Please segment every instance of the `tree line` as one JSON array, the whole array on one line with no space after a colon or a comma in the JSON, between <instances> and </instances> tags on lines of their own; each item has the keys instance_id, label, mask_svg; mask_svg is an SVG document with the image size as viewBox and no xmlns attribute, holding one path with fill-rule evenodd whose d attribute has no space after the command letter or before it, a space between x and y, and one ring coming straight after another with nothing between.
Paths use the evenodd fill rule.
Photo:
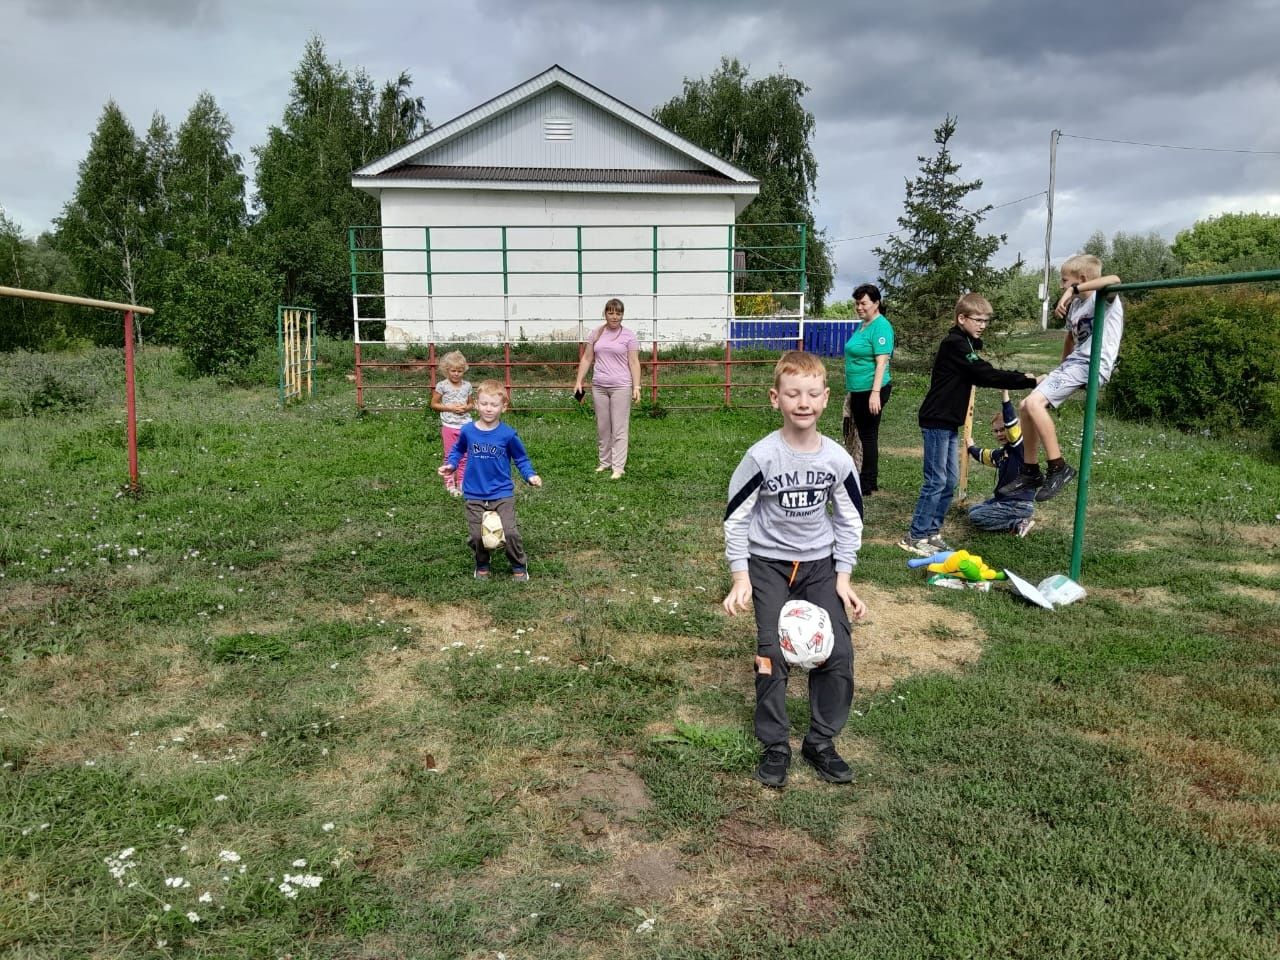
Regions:
<instances>
[{"instance_id":1,"label":"tree line","mask_svg":"<svg viewBox=\"0 0 1280 960\"><path fill-rule=\"evenodd\" d=\"M245 364L271 334L275 303L315 307L324 333L350 335L348 227L379 223L378 199L350 187L351 172L432 129L408 71L379 85L361 68L350 70L329 58L321 38L311 38L295 71L282 119L253 150L257 175L249 197L243 158L231 149L232 124L211 93L201 93L176 132L159 112L141 137L113 101L106 104L80 166L76 187L50 231L28 240L0 208L0 284L144 304L157 309L140 333L144 339L178 345L198 372L219 372ZM737 284L766 310L780 308L773 293L795 288L803 264L808 307L820 315L831 293L834 264L828 239L813 218L819 168L811 146L817 121L803 103L809 87L781 70L758 79L737 59L723 58L708 77L684 80L682 91L652 112L657 122L758 178L761 190L738 224L805 223L803 261L792 231L762 225L750 233L747 268ZM979 231L990 206L973 202L982 180L964 181L951 149L958 121L950 115L934 130L935 154L919 157L919 173L907 181L899 229L879 248L880 283L903 347L928 348L945 327L957 295L975 289L988 293L1000 317L1038 317L1039 271L990 265L1006 238ZM1157 235L1095 234L1085 246L1127 281L1280 263L1280 216L1229 214L1193 225L1170 245ZM0 349L50 349L78 341L119 344L119 318L100 311L0 297ZM848 304L833 304L832 315L846 314Z\"/></svg>"}]
</instances>

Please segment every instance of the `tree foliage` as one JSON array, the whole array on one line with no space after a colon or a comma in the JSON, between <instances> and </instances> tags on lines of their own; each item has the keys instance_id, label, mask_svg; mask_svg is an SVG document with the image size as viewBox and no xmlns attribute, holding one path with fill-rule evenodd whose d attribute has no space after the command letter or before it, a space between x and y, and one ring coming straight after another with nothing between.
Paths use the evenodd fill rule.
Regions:
<instances>
[{"instance_id":1,"label":"tree foliage","mask_svg":"<svg viewBox=\"0 0 1280 960\"><path fill-rule=\"evenodd\" d=\"M802 82L779 72L760 79L750 79L748 69L739 60L726 57L708 79L684 79L683 92L652 112L656 120L674 132L760 180L760 193L739 217L739 224L805 223L808 300L814 313L820 313L832 284L833 264L825 237L815 227L812 210L818 171L812 148L815 120L802 101L809 88ZM747 269L752 272L740 275L743 289L753 291L795 289L800 262L799 250L748 251ZM740 232L745 247L798 245L794 231L762 227Z\"/></svg>"},{"instance_id":2,"label":"tree foliage","mask_svg":"<svg viewBox=\"0 0 1280 960\"><path fill-rule=\"evenodd\" d=\"M147 211L155 189L146 176L146 160L142 144L117 104L109 99L91 139L88 153L79 166L79 177L73 196L55 222L59 246L71 261L79 277L82 292L92 298L139 303L145 298L144 283L148 261L155 249L154 237L149 236ZM115 342L119 339L114 319L102 313L102 323L90 332L98 342Z\"/></svg>"},{"instance_id":3,"label":"tree foliage","mask_svg":"<svg viewBox=\"0 0 1280 960\"><path fill-rule=\"evenodd\" d=\"M1117 275L1125 282L1141 282L1175 277L1181 274L1181 267L1166 241L1154 230L1145 235L1117 232L1109 243L1102 231L1096 231L1084 245L1083 252L1098 256L1103 262L1103 273Z\"/></svg>"},{"instance_id":4,"label":"tree foliage","mask_svg":"<svg viewBox=\"0 0 1280 960\"><path fill-rule=\"evenodd\" d=\"M993 269L989 262L1005 240L1005 235L979 235L977 228L991 209L990 205L971 210L964 206L965 197L981 188L982 180L965 182L959 179L960 164L953 158L949 145L957 127L957 119L949 115L933 133L938 149L932 157L919 156L920 171L916 179L906 181L904 211L897 221L900 229L883 245L875 248L881 270L880 287L892 315L898 343L914 351L929 350L954 319L952 311L957 297L971 290L989 295L1022 267L1021 263L1003 270Z\"/></svg>"},{"instance_id":5,"label":"tree foliage","mask_svg":"<svg viewBox=\"0 0 1280 960\"><path fill-rule=\"evenodd\" d=\"M351 172L429 131L422 98L411 96L412 80L406 72L379 88L362 69L352 73L327 58L322 39L312 37L294 74L291 93L280 125L270 127L265 145L254 149L258 159L256 206L259 217L253 231L267 268L283 277L282 302L315 307L321 328L338 336L350 334L350 287L347 233L349 226L378 223L378 200L350 188Z\"/></svg>"},{"instance_id":6,"label":"tree foliage","mask_svg":"<svg viewBox=\"0 0 1280 960\"><path fill-rule=\"evenodd\" d=\"M1160 420L1178 428L1265 426L1274 420L1280 395L1280 328L1275 319L1280 310L1280 295L1247 288L1231 289L1219 288L1207 293L1204 289L1159 291L1126 310L1125 340L1116 373L1105 394L1108 407L1129 418Z\"/></svg>"},{"instance_id":7,"label":"tree foliage","mask_svg":"<svg viewBox=\"0 0 1280 960\"><path fill-rule=\"evenodd\" d=\"M1192 227L1177 234L1171 250L1188 273L1234 272L1248 270L1274 268L1280 264L1280 214L1250 213L1229 213L1196 222Z\"/></svg>"},{"instance_id":8,"label":"tree foliage","mask_svg":"<svg viewBox=\"0 0 1280 960\"><path fill-rule=\"evenodd\" d=\"M265 274L229 253L213 253L181 262L173 278L173 292L166 306L175 327L180 350L199 374L221 374L249 363L272 333L274 318L274 285Z\"/></svg>"}]
</instances>

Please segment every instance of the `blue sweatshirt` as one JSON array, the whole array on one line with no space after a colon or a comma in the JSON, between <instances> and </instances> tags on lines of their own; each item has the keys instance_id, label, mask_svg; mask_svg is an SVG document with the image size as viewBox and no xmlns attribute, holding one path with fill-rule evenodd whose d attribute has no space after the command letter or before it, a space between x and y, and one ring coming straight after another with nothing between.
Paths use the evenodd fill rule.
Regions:
<instances>
[{"instance_id":1,"label":"blue sweatshirt","mask_svg":"<svg viewBox=\"0 0 1280 960\"><path fill-rule=\"evenodd\" d=\"M470 500L496 500L514 496L514 487L509 464L513 461L526 482L536 474L522 443L512 427L500 421L493 430L482 430L478 422L468 422L461 427L458 439L446 460L447 464L456 468L461 458L466 455L467 462L463 483L463 498Z\"/></svg>"},{"instance_id":2,"label":"blue sweatshirt","mask_svg":"<svg viewBox=\"0 0 1280 960\"><path fill-rule=\"evenodd\" d=\"M968 454L979 462L998 468L996 492L988 502L1032 501L1037 490L1029 488L1010 495L999 495L998 488L1017 478L1024 462L1023 438L1019 420L1012 401L1002 401L1003 420L1007 433L1007 441L1001 448L985 449L973 444L968 447Z\"/></svg>"}]
</instances>

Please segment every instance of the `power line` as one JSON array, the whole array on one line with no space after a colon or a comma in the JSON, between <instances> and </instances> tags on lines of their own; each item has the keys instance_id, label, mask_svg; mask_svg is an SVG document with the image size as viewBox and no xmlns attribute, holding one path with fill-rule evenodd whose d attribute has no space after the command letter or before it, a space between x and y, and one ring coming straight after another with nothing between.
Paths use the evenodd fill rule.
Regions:
<instances>
[{"instance_id":1,"label":"power line","mask_svg":"<svg viewBox=\"0 0 1280 960\"><path fill-rule=\"evenodd\" d=\"M1058 136L1091 141L1143 146L1155 148L1207 152L1220 152L1259 155L1280 155L1280 150L1258 150L1231 148L1177 145L1144 142L1130 140L1093 137L1060 133Z\"/></svg>"},{"instance_id":2,"label":"power line","mask_svg":"<svg viewBox=\"0 0 1280 960\"><path fill-rule=\"evenodd\" d=\"M826 242L832 244L892 235L902 232L901 229L896 230L835 239ZM1047 195L1047 190L1043 190L1036 193L990 207L988 211L999 209ZM965 212L973 215L975 212L962 207Z\"/></svg>"}]
</instances>

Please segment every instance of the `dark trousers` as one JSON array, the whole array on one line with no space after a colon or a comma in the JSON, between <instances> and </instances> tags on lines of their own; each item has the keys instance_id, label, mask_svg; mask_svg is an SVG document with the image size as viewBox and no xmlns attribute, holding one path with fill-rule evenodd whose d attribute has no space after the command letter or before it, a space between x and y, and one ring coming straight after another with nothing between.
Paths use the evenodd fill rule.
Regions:
<instances>
[{"instance_id":1,"label":"dark trousers","mask_svg":"<svg viewBox=\"0 0 1280 960\"><path fill-rule=\"evenodd\" d=\"M862 493L865 495L878 489L878 438L881 416L889 401L892 389L892 383L887 383L880 389L881 413L872 414L869 409L870 391L851 392L849 396L851 417L862 445L863 458L859 473Z\"/></svg>"},{"instance_id":2,"label":"dark trousers","mask_svg":"<svg viewBox=\"0 0 1280 960\"><path fill-rule=\"evenodd\" d=\"M755 674L756 700L754 727L756 737L765 747L776 746L790 751L786 694L789 666L782 654L778 636L778 618L783 604L790 599L807 600L827 610L834 629L833 652L825 663L809 672L810 726L803 743L818 751L829 744L847 722L853 694L853 655L849 623L842 600L836 595L834 564L831 558L798 563L749 557L749 567L757 629L757 655L771 661L770 675Z\"/></svg>"},{"instance_id":3,"label":"dark trousers","mask_svg":"<svg viewBox=\"0 0 1280 960\"><path fill-rule=\"evenodd\" d=\"M469 534L469 544L475 554L476 566L488 568L491 558L491 551L484 546L482 538L482 518L486 510L495 510L501 519L505 538L505 552L513 568L526 568L528 559L523 548L514 508L514 498L509 497L496 500L465 500L465 508Z\"/></svg>"}]
</instances>

